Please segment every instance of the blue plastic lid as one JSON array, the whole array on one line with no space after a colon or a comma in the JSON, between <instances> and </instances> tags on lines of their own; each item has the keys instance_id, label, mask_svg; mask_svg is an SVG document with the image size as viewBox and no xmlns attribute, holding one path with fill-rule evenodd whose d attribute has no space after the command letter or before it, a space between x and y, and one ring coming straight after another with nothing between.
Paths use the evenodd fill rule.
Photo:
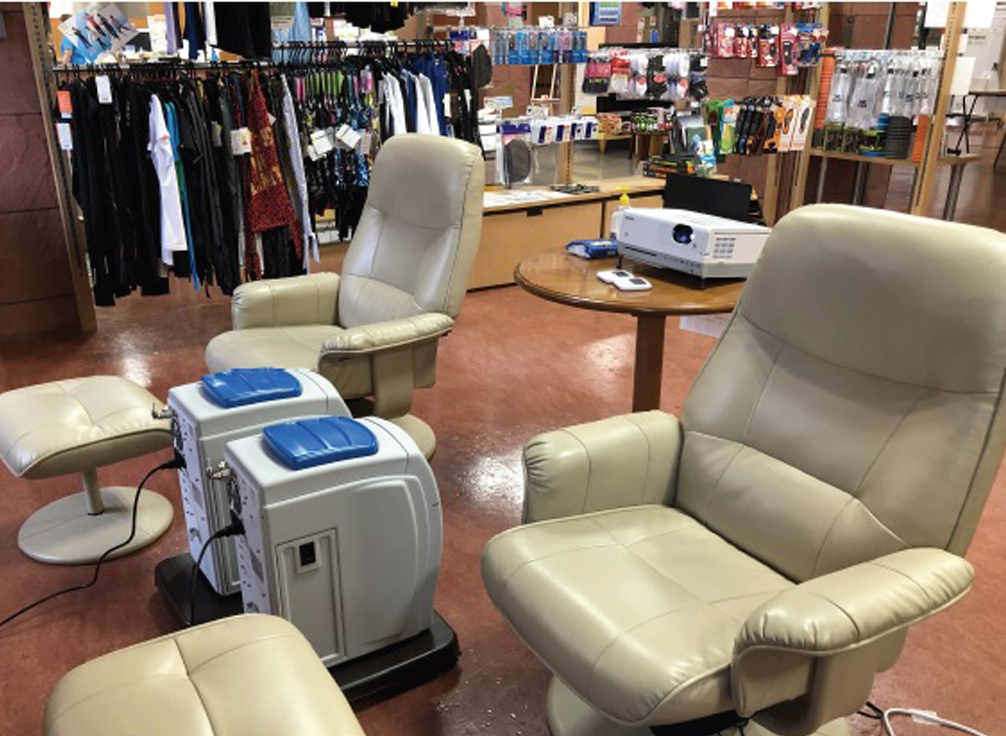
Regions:
<instances>
[{"instance_id":1,"label":"blue plastic lid","mask_svg":"<svg viewBox=\"0 0 1006 736\"><path fill-rule=\"evenodd\" d=\"M229 370L205 375L201 378L204 391L216 403L225 408L229 408L300 396L302 392L302 386L295 376L284 369L270 368L237 368Z\"/></svg>"},{"instance_id":2,"label":"blue plastic lid","mask_svg":"<svg viewBox=\"0 0 1006 736\"><path fill-rule=\"evenodd\" d=\"M372 455L378 451L377 438L365 424L352 418L338 416L307 419L268 426L264 430L265 445L288 468L298 470L338 461Z\"/></svg>"}]
</instances>

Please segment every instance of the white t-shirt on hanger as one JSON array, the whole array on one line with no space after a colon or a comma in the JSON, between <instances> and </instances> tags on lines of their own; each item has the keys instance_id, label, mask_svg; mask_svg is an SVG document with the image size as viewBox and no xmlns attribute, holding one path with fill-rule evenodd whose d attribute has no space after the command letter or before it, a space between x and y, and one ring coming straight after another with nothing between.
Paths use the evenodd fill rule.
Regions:
<instances>
[{"instance_id":1,"label":"white t-shirt on hanger","mask_svg":"<svg viewBox=\"0 0 1006 736\"><path fill-rule=\"evenodd\" d=\"M418 74L418 87L425 104L425 108L428 120L429 133L435 135L440 135L440 127L434 100L434 95L431 80L422 74Z\"/></svg>"},{"instance_id":2,"label":"white t-shirt on hanger","mask_svg":"<svg viewBox=\"0 0 1006 736\"><path fill-rule=\"evenodd\" d=\"M149 122L149 148L159 185L159 191L161 222L161 260L167 265L173 265L173 252L189 250L187 242L174 156L169 133L159 98L154 94L151 98Z\"/></svg>"},{"instance_id":3,"label":"white t-shirt on hanger","mask_svg":"<svg viewBox=\"0 0 1006 736\"><path fill-rule=\"evenodd\" d=\"M422 134L429 134L433 133L429 124L429 117L427 113L427 106L425 98L425 94L422 88L422 75L415 75L416 84L415 85L416 93L415 97L416 103L416 132Z\"/></svg>"}]
</instances>

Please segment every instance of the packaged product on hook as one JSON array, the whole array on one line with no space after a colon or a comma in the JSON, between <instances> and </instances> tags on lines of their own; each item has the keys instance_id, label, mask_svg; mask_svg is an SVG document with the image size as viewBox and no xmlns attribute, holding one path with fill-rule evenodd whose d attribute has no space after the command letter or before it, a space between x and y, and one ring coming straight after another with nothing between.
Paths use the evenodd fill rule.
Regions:
<instances>
[{"instance_id":1,"label":"packaged product on hook","mask_svg":"<svg viewBox=\"0 0 1006 736\"><path fill-rule=\"evenodd\" d=\"M758 47L758 57L757 62L759 67L768 68L774 68L778 66L778 45L777 41L779 33L779 27L774 25L767 24L762 26L759 30Z\"/></svg>"}]
</instances>

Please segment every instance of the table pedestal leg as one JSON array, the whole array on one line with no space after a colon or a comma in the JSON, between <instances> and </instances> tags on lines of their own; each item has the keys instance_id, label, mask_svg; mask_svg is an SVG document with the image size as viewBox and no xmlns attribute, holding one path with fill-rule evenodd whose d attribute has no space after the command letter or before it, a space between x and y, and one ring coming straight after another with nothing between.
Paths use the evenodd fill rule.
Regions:
<instances>
[{"instance_id":1,"label":"table pedestal leg","mask_svg":"<svg viewBox=\"0 0 1006 736\"><path fill-rule=\"evenodd\" d=\"M635 352L633 401L632 407L633 411L645 411L659 408L660 403L665 329L665 315L642 314L637 316L637 330Z\"/></svg>"},{"instance_id":2,"label":"table pedestal leg","mask_svg":"<svg viewBox=\"0 0 1006 736\"><path fill-rule=\"evenodd\" d=\"M955 164L951 166L950 179L943 214L943 219L949 221L953 221L964 171L964 164Z\"/></svg>"}]
</instances>

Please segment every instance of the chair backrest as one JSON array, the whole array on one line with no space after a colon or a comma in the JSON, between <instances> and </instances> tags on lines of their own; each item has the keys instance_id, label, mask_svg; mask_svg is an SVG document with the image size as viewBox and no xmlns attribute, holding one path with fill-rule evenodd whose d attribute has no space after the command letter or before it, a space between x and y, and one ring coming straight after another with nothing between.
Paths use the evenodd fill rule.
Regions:
<instances>
[{"instance_id":1,"label":"chair backrest","mask_svg":"<svg viewBox=\"0 0 1006 736\"><path fill-rule=\"evenodd\" d=\"M459 314L480 240L484 183L484 164L481 149L464 141L429 135L403 134L387 140L376 157L364 210L346 256L341 274L338 311L340 324L345 328L432 312L445 313L453 318Z\"/></svg>"},{"instance_id":2,"label":"chair backrest","mask_svg":"<svg viewBox=\"0 0 1006 736\"><path fill-rule=\"evenodd\" d=\"M739 547L799 582L907 547L939 547L962 555L970 542L1003 453L1006 429L1001 402L1006 361L1006 235L990 230L877 210L836 205L813 205L796 210L777 224L746 286L734 316L693 386L681 416L685 430L676 503Z\"/></svg>"}]
</instances>

